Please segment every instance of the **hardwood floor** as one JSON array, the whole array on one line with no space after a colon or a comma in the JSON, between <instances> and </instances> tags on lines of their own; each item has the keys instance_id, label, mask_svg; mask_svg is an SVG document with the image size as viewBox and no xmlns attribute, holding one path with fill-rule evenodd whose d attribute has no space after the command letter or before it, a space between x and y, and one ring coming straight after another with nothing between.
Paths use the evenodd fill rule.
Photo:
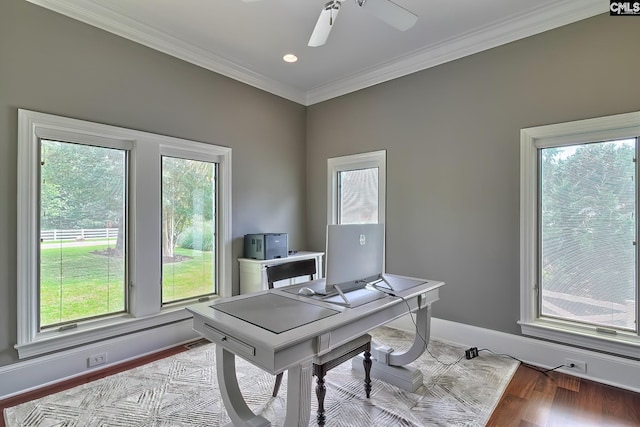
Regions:
<instances>
[{"instance_id":1,"label":"hardwood floor","mask_svg":"<svg viewBox=\"0 0 640 427\"><path fill-rule=\"evenodd\" d=\"M640 394L554 372L546 374L520 365L487 424L488 427L551 427L640 426ZM186 346L180 346L113 367L105 370L0 401L0 410L12 406L57 392L154 361L186 350ZM0 419L0 427L5 427L3 415Z\"/></svg>"},{"instance_id":2,"label":"hardwood floor","mask_svg":"<svg viewBox=\"0 0 640 427\"><path fill-rule=\"evenodd\" d=\"M487 425L493 427L511 426L525 427L560 426L566 427L613 426L640 426L640 394L556 372L550 372L546 375L521 365L508 386Z\"/></svg>"}]
</instances>

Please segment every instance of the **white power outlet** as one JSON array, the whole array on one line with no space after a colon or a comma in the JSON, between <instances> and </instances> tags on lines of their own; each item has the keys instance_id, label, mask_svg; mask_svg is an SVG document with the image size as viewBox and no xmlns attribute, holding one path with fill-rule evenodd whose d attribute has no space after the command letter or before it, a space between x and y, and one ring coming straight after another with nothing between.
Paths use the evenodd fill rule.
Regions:
<instances>
[{"instance_id":1,"label":"white power outlet","mask_svg":"<svg viewBox=\"0 0 640 427\"><path fill-rule=\"evenodd\" d=\"M106 363L107 361L107 353L101 353L94 355L90 356L87 360L88 367L92 367L102 365Z\"/></svg>"},{"instance_id":2,"label":"white power outlet","mask_svg":"<svg viewBox=\"0 0 640 427\"><path fill-rule=\"evenodd\" d=\"M587 371L587 366L586 362L570 359L565 359L565 364L567 368L576 371L584 373L588 372Z\"/></svg>"}]
</instances>

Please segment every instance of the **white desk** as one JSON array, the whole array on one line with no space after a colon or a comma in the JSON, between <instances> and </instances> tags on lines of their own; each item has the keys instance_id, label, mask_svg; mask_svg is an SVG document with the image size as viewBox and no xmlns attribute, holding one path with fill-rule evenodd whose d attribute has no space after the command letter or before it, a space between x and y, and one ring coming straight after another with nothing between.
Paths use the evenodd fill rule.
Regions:
<instances>
[{"instance_id":1,"label":"white desk","mask_svg":"<svg viewBox=\"0 0 640 427\"><path fill-rule=\"evenodd\" d=\"M285 258L270 259L268 260L259 260L247 258L238 258L240 278L240 293L244 294L256 292L268 289L266 270L267 266L275 265L295 261L310 259L314 259L316 263L316 273L312 279L321 279L323 276L323 267L322 258L325 253L321 252L300 251ZM289 280L278 282L276 286L288 285L298 283L298 281L289 279ZM306 281L309 279L303 277L301 281Z\"/></svg>"},{"instance_id":2,"label":"white desk","mask_svg":"<svg viewBox=\"0 0 640 427\"><path fill-rule=\"evenodd\" d=\"M307 426L310 418L312 371L312 359L356 338L407 313L408 307L400 298L387 296L353 308L349 308L325 302L315 297L305 297L290 292L302 286L301 284L198 304L187 308L194 316L194 330L216 344L217 375L222 399L234 426L271 426L269 421L253 413L245 402L238 385L235 368L235 355L239 356L274 375L288 370L288 386L287 411L284 425L288 427ZM409 306L416 314L419 333L410 349L401 353L385 348L372 354L375 358L372 373L378 372L383 380L405 376L409 383L422 382L422 374L403 366L415 360L425 350L429 337L430 305L439 299L439 289L444 282L419 279L419 285L394 293L405 298ZM325 285L323 279L303 284L310 287ZM286 320L280 323L275 319L276 314ZM401 281L401 276L387 275Z\"/></svg>"}]
</instances>

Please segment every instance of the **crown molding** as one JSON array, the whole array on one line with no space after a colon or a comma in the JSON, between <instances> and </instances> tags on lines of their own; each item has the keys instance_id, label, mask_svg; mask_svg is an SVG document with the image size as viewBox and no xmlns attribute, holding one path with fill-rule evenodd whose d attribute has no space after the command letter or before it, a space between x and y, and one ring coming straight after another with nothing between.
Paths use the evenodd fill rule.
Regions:
<instances>
[{"instance_id":1,"label":"crown molding","mask_svg":"<svg viewBox=\"0 0 640 427\"><path fill-rule=\"evenodd\" d=\"M496 22L458 37L434 44L392 61L371 68L365 71L307 91L305 105L311 105L349 93L404 76L486 50L604 13L608 10L607 4L599 0L582 0L578 2L571 0L563 0L533 11Z\"/></svg>"},{"instance_id":2,"label":"crown molding","mask_svg":"<svg viewBox=\"0 0 640 427\"><path fill-rule=\"evenodd\" d=\"M109 32L230 78L303 105L308 106L470 55L597 15L608 11L607 4L601 0L561 0L544 7L497 22L457 37L432 45L396 59L312 89L305 92L277 81L222 57L213 54L203 49L121 15L95 3L84 0L25 0L32 3Z\"/></svg>"},{"instance_id":3,"label":"crown molding","mask_svg":"<svg viewBox=\"0 0 640 427\"><path fill-rule=\"evenodd\" d=\"M159 31L153 28L114 12L96 3L83 0L25 0L29 2L122 37L214 72L284 98L301 104L305 103L305 93L297 89L264 76L225 58L213 54L199 47Z\"/></svg>"}]
</instances>

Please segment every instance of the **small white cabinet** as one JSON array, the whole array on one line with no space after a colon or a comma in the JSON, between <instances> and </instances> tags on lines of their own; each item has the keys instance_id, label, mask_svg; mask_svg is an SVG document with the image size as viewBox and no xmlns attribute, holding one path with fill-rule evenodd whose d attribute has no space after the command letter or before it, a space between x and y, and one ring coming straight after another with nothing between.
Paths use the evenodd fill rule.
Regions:
<instances>
[{"instance_id":1,"label":"small white cabinet","mask_svg":"<svg viewBox=\"0 0 640 427\"><path fill-rule=\"evenodd\" d=\"M266 270L267 266L285 263L288 262L309 259L315 259L316 265L316 274L313 279L318 279L323 277L323 269L322 262L323 252L313 252L301 251L284 258L266 260L260 260L245 258L238 258L240 274L240 293L245 294L268 289ZM298 278L291 280L285 280L275 283L278 286L298 283L309 280L306 278Z\"/></svg>"}]
</instances>

